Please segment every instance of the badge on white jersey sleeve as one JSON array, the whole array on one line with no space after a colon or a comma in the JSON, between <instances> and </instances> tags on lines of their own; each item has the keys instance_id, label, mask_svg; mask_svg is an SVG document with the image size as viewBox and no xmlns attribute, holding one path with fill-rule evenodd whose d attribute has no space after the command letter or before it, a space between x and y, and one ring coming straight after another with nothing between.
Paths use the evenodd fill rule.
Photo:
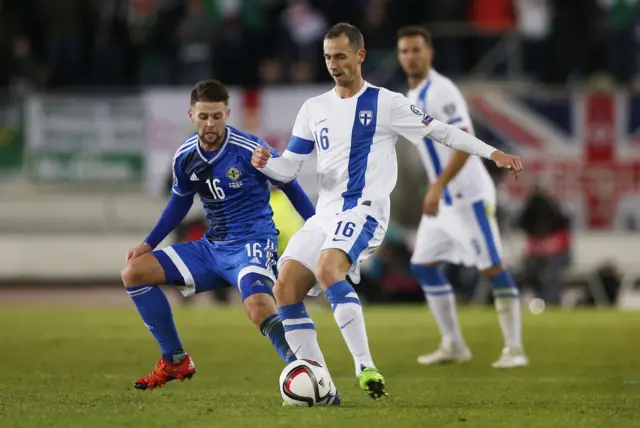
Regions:
<instances>
[{"instance_id":1,"label":"badge on white jersey sleeve","mask_svg":"<svg viewBox=\"0 0 640 428\"><path fill-rule=\"evenodd\" d=\"M396 132L401 135L414 144L419 144L422 140L429 132L428 127L434 120L432 117L425 113L407 99L404 95L397 93L392 93L390 100L389 113L390 119L390 127Z\"/></svg>"},{"instance_id":2,"label":"badge on white jersey sleeve","mask_svg":"<svg viewBox=\"0 0 640 428\"><path fill-rule=\"evenodd\" d=\"M472 124L467 105L462 94L453 82L445 80L438 85L431 85L431 81L422 89L420 100L424 100L424 111L436 119L442 122L472 131Z\"/></svg>"},{"instance_id":3,"label":"badge on white jersey sleeve","mask_svg":"<svg viewBox=\"0 0 640 428\"><path fill-rule=\"evenodd\" d=\"M304 158L310 154L314 148L314 137L309 124L309 119L307 111L307 103L305 102L299 111L293 128L292 133L287 149L289 153L288 156L293 155L300 158Z\"/></svg>"}]
</instances>

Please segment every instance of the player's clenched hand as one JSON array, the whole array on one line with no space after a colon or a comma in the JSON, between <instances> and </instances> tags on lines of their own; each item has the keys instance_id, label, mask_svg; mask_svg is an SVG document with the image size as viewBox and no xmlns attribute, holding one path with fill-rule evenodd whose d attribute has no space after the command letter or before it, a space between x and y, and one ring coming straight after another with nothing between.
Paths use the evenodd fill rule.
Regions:
<instances>
[{"instance_id":1,"label":"player's clenched hand","mask_svg":"<svg viewBox=\"0 0 640 428\"><path fill-rule=\"evenodd\" d=\"M501 151L497 150L491 154L491 158L495 163L498 167L507 169L511 170L517 180L519 174L523 169L523 165L522 160L519 156L507 154Z\"/></svg>"},{"instance_id":2,"label":"player's clenched hand","mask_svg":"<svg viewBox=\"0 0 640 428\"><path fill-rule=\"evenodd\" d=\"M424 199L423 204L423 211L425 215L431 216L435 216L438 214L441 196L442 196L443 188L440 183L436 181L429 186L429 189Z\"/></svg>"},{"instance_id":3,"label":"player's clenched hand","mask_svg":"<svg viewBox=\"0 0 640 428\"><path fill-rule=\"evenodd\" d=\"M270 149L263 147L257 147L253 152L251 163L255 168L260 169L264 168L266 166L267 162L271 156Z\"/></svg>"},{"instance_id":4,"label":"player's clenched hand","mask_svg":"<svg viewBox=\"0 0 640 428\"><path fill-rule=\"evenodd\" d=\"M129 261L139 257L152 251L153 249L148 243L144 242L134 248L130 250L127 254L126 261L129 262Z\"/></svg>"}]
</instances>

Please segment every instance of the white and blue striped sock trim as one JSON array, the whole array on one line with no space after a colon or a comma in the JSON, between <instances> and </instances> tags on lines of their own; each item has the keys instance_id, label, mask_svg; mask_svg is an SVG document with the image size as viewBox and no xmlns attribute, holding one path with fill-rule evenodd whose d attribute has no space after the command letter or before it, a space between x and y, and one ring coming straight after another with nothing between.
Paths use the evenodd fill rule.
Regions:
<instances>
[{"instance_id":1,"label":"white and blue striped sock trim","mask_svg":"<svg viewBox=\"0 0 640 428\"><path fill-rule=\"evenodd\" d=\"M504 299L511 298L509 299L519 298L519 292L517 288L501 288L499 289L493 289L492 292L494 298L497 299Z\"/></svg>"},{"instance_id":2,"label":"white and blue striped sock trim","mask_svg":"<svg viewBox=\"0 0 640 428\"><path fill-rule=\"evenodd\" d=\"M153 286L135 286L131 287L125 287L125 289L128 295L133 298L133 297L137 297L146 293L152 290Z\"/></svg>"},{"instance_id":3,"label":"white and blue striped sock trim","mask_svg":"<svg viewBox=\"0 0 640 428\"><path fill-rule=\"evenodd\" d=\"M449 284L433 286L435 285L424 285L423 283L422 287L423 293L428 296L432 296L452 294L453 292L453 287Z\"/></svg>"},{"instance_id":4,"label":"white and blue striped sock trim","mask_svg":"<svg viewBox=\"0 0 640 428\"><path fill-rule=\"evenodd\" d=\"M281 306L278 310L278 313L283 325L285 332L305 329L316 330L315 324L309 315L303 303L294 304Z\"/></svg>"},{"instance_id":5,"label":"white and blue striped sock trim","mask_svg":"<svg viewBox=\"0 0 640 428\"><path fill-rule=\"evenodd\" d=\"M332 285L326 289L325 293L328 299L331 304L332 311L335 311L338 305L343 304L353 304L362 305L357 294L351 285L345 280L336 283Z\"/></svg>"}]
</instances>

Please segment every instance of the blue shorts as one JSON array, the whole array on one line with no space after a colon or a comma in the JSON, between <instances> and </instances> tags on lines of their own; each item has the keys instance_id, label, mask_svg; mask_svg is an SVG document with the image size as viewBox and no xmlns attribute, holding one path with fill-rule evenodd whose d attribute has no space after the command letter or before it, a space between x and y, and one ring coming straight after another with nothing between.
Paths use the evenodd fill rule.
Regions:
<instances>
[{"instance_id":1,"label":"blue shorts","mask_svg":"<svg viewBox=\"0 0 640 428\"><path fill-rule=\"evenodd\" d=\"M271 290L276 280L277 246L277 236L264 239L254 239L241 243L233 244L209 241L205 238L199 240L172 245L152 253L159 261L165 272L165 285L176 285L185 297L205 291L232 285L240 291L243 300L253 294L260 293L272 294Z\"/></svg>"}]
</instances>

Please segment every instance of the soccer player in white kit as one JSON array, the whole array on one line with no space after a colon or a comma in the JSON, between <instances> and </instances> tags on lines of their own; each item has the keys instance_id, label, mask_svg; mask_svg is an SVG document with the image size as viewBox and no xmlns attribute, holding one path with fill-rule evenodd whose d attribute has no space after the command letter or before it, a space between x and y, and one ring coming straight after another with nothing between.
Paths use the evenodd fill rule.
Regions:
<instances>
[{"instance_id":1,"label":"soccer player in white kit","mask_svg":"<svg viewBox=\"0 0 640 428\"><path fill-rule=\"evenodd\" d=\"M371 255L383 240L388 224L390 209L389 196L396 183L397 169L395 146L398 135L404 135L409 141L420 141L425 135L447 145L494 160L497 165L518 172L523 168L520 158L503 153L452 126L436 121L413 106L404 95L368 84L362 78L361 65L365 58L364 42L360 30L349 24L336 24L324 37L324 55L327 68L337 85L332 90L306 101L299 111L288 147L281 158L272 158L267 150L256 149L251 162L266 175L283 183L293 179L313 150L317 149L317 166L319 197L315 215L293 236L279 261L279 276L274 290L287 341L298 358L314 360L327 367L318 343L315 326L302 301L317 281L326 294L343 337L354 359L358 383L374 400L386 394L384 379L375 367L369 348L362 308L358 296L346 279L347 274L355 281L359 281L359 263Z\"/></svg>"},{"instance_id":2,"label":"soccer player in white kit","mask_svg":"<svg viewBox=\"0 0 640 428\"><path fill-rule=\"evenodd\" d=\"M438 267L443 261L477 267L492 284L494 300L505 344L499 359L492 364L493 368L508 368L524 366L529 363L522 347L519 291L514 281L502 263L500 238L495 217L496 189L481 159L439 144L426 136L413 141L418 148L430 181L430 187L423 204L424 213L419 226L412 262L413 273L421 284L429 307L435 318L442 336L440 347L435 352L419 356L418 363L426 365L449 362L459 362L471 360L471 354L463 339L459 328L455 304L455 297L451 286ZM457 127L473 135L474 131L465 100L455 84L432 68L433 48L429 32L418 25L402 28L398 33L398 51L399 61L408 79L410 89L408 97L418 108L435 119Z\"/></svg>"}]
</instances>

